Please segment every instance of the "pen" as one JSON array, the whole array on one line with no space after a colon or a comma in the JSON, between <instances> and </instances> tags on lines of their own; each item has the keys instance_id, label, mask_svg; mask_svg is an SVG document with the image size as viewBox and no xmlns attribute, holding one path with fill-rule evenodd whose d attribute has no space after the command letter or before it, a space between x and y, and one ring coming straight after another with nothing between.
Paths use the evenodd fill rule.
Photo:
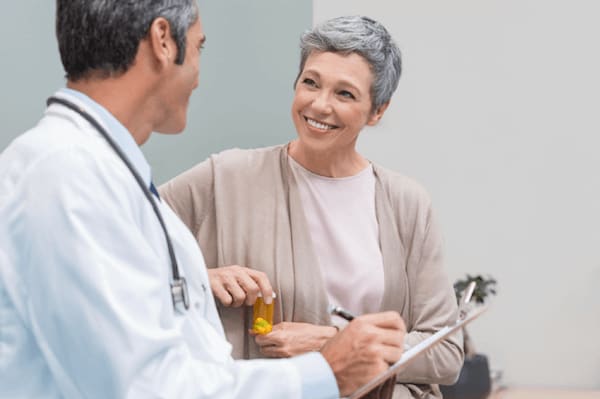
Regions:
<instances>
[{"instance_id":1,"label":"pen","mask_svg":"<svg viewBox=\"0 0 600 399\"><path fill-rule=\"evenodd\" d=\"M468 312L468 306L473 294L476 287L476 282L472 280L462 293L459 305L459 313L458 320L461 320L465 318Z\"/></svg>"},{"instance_id":2,"label":"pen","mask_svg":"<svg viewBox=\"0 0 600 399\"><path fill-rule=\"evenodd\" d=\"M338 306L330 305L329 306L329 310L332 315L336 315L341 317L348 321L352 321L354 319L354 315L353 315L348 311Z\"/></svg>"},{"instance_id":3,"label":"pen","mask_svg":"<svg viewBox=\"0 0 600 399\"><path fill-rule=\"evenodd\" d=\"M461 305L465 305L470 302L472 296L476 287L476 282L472 280L463 292L461 298Z\"/></svg>"}]
</instances>

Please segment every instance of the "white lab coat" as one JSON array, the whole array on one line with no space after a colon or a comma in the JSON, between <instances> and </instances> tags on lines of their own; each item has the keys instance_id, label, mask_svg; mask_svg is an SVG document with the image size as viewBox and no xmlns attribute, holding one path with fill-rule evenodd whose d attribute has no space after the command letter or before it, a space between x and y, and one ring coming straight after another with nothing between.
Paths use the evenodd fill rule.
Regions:
<instances>
[{"instance_id":1,"label":"white lab coat","mask_svg":"<svg viewBox=\"0 0 600 399\"><path fill-rule=\"evenodd\" d=\"M163 233L150 205L126 167L95 129L74 112L60 105L51 105L38 125L17 139L0 156L0 392L0 398L258 398L337 397L337 388L331 371L319 353L288 360L233 361L211 293L204 261L193 237L165 203L160 202L159 207L171 236L181 272L188 280L191 308L183 315L174 312L170 293L171 269ZM148 184L149 168L131 136L116 137ZM79 104L104 123L107 118L78 97L62 91L57 94Z\"/></svg>"}]
</instances>

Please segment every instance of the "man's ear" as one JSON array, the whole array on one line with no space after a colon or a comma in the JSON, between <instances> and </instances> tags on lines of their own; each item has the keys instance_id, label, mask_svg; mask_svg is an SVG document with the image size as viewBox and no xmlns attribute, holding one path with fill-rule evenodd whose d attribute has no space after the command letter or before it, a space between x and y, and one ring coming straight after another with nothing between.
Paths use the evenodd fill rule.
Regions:
<instances>
[{"instance_id":1,"label":"man's ear","mask_svg":"<svg viewBox=\"0 0 600 399\"><path fill-rule=\"evenodd\" d=\"M390 103L389 101L385 103L384 103L373 112L372 113L367 122L367 125L372 126L376 125L379 121L388 107Z\"/></svg>"},{"instance_id":2,"label":"man's ear","mask_svg":"<svg viewBox=\"0 0 600 399\"><path fill-rule=\"evenodd\" d=\"M170 23L163 17L154 19L150 26L147 37L149 41L151 51L155 59L162 65L167 65L175 60L177 51L176 45L172 37L170 29Z\"/></svg>"}]
</instances>

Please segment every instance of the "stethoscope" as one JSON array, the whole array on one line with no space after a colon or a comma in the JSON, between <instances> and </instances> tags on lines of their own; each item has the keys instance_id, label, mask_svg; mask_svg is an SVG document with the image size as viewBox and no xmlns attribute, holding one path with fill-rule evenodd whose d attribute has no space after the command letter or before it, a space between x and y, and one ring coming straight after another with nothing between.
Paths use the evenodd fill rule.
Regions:
<instances>
[{"instance_id":1,"label":"stethoscope","mask_svg":"<svg viewBox=\"0 0 600 399\"><path fill-rule=\"evenodd\" d=\"M71 110L77 113L92 125L104 138L128 168L151 205L163 231L167 245L170 259L173 280L170 284L172 300L175 310L182 313L189 309L189 297L186 280L180 274L171 239L159 209L155 201L151 192L126 156L104 128L99 122L79 106L67 100L53 96L47 99L48 106L54 103L62 105Z\"/></svg>"}]
</instances>

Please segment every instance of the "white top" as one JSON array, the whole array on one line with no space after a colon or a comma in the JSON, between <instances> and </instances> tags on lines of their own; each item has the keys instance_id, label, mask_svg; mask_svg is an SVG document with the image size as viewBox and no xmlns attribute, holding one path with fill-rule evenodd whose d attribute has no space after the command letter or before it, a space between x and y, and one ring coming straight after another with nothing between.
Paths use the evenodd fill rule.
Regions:
<instances>
[{"instance_id":1,"label":"white top","mask_svg":"<svg viewBox=\"0 0 600 399\"><path fill-rule=\"evenodd\" d=\"M180 315L174 311L169 286L172 278L168 253L163 233L151 206L127 168L96 130L73 111L56 104L50 106L37 126L15 140L0 156L0 321L0 398L271 398L336 398L339 394L334 376L323 357L315 353L292 359L235 361L230 357L231 345L226 341L210 289L204 261L194 238L166 204L158 204L172 239L181 274L187 278L191 303L190 310ZM132 162L146 183L150 184L150 169L137 145L122 125L103 108L80 93L62 89L57 95L79 104L104 125Z\"/></svg>"},{"instance_id":2,"label":"white top","mask_svg":"<svg viewBox=\"0 0 600 399\"><path fill-rule=\"evenodd\" d=\"M313 244L318 258L326 290L331 304L345 308L357 315L379 311L383 295L384 284L383 263L379 242L379 232L375 209L375 178L371 164L356 175L343 178L333 178L317 175L309 171L296 162L292 157L288 157L295 177L298 182L299 191Z\"/></svg>"}]
</instances>

